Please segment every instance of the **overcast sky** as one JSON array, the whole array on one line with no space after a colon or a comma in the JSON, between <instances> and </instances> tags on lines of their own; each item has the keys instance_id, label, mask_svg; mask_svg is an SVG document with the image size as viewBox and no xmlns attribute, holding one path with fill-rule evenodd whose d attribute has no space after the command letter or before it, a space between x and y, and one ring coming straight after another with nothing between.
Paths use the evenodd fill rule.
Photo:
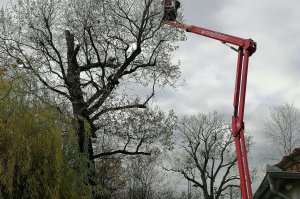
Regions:
<instances>
[{"instance_id":1,"label":"overcast sky","mask_svg":"<svg viewBox=\"0 0 300 199\"><path fill-rule=\"evenodd\" d=\"M261 160L265 145L265 140L263 135L262 122L263 118L267 117L269 107L287 102L291 102L300 107L300 63L300 27L299 23L300 17L300 1L296 0L283 1L279 0L256 0L252 1L232 0L181 0L182 10L184 17L184 23L203 27L243 38L251 38L258 43L257 51L250 59L245 114L245 121L246 129L254 136L255 144L250 161L250 165L267 164ZM188 33L188 40L179 43L180 48L174 55L174 61L181 60L182 75L186 82L186 86L178 88L176 91L172 89L166 89L158 94L157 103L167 110L174 109L177 114L194 114L200 112L206 113L213 110L225 113L227 120L231 121L233 92L234 88L237 53L217 41ZM10 0L1 0L0 5L3 5Z\"/></svg>"}]
</instances>

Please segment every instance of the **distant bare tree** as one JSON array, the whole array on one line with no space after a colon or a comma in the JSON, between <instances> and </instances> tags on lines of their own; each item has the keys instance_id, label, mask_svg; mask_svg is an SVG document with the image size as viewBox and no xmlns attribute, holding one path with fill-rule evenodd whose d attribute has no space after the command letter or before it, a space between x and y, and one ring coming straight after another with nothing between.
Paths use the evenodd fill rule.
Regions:
<instances>
[{"instance_id":1,"label":"distant bare tree","mask_svg":"<svg viewBox=\"0 0 300 199\"><path fill-rule=\"evenodd\" d=\"M222 194L229 192L230 187L239 187L239 177L236 169L237 163L234 142L230 132L230 125L225 122L223 115L216 112L214 112L207 114L200 114L193 116L185 116L178 123L179 135L177 142L182 147L174 151L173 156L170 156L170 167L165 169L182 174L185 178L194 184L193 186L201 189L205 199L216 199L221 198Z\"/></svg>"},{"instance_id":2,"label":"distant bare tree","mask_svg":"<svg viewBox=\"0 0 300 199\"><path fill-rule=\"evenodd\" d=\"M270 108L269 116L263 121L265 135L270 143L271 143L270 148L272 159L280 160L282 157L292 153L293 149L300 146L300 113L298 109L294 105L290 103L286 103L282 105L276 106Z\"/></svg>"},{"instance_id":3,"label":"distant bare tree","mask_svg":"<svg viewBox=\"0 0 300 199\"><path fill-rule=\"evenodd\" d=\"M162 169L157 158L157 154L150 156L138 156L131 160L126 166L126 176L127 188L126 192L123 197L119 196L118 198L143 199L162 199L169 198L171 199L175 197L175 193L171 189L170 182L171 181L167 179L171 177Z\"/></svg>"}]
</instances>

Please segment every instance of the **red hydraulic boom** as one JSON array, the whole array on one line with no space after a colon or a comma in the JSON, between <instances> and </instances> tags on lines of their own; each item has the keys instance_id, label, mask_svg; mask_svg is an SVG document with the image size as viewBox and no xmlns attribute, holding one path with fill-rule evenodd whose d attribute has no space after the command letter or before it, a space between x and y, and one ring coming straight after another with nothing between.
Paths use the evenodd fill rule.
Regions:
<instances>
[{"instance_id":1,"label":"red hydraulic boom","mask_svg":"<svg viewBox=\"0 0 300 199\"><path fill-rule=\"evenodd\" d=\"M238 166L240 178L240 186L242 197L244 199L252 199L251 179L250 178L245 140L244 135L244 112L246 92L247 78L248 66L249 58L256 50L256 43L251 39L244 39L226 34L203 28L195 26L190 25L186 25L175 21L174 17L164 17L163 22L171 26L178 28L183 29L189 32L211 38L215 40L218 40L227 45L229 44L234 45L238 47L237 49L231 46L229 47L238 52L235 87L233 105L234 109L232 119L232 135L235 141L237 158L238 162ZM165 15L169 12L170 8L168 6L166 11L165 9ZM166 2L170 2L170 0L166 0ZM173 13L177 14L177 10Z\"/></svg>"}]
</instances>

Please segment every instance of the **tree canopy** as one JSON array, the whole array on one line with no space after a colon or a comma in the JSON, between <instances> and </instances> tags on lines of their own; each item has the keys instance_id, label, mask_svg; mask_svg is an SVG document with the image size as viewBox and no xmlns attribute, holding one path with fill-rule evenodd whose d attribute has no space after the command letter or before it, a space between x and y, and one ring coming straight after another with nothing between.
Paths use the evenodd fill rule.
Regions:
<instances>
[{"instance_id":1,"label":"tree canopy","mask_svg":"<svg viewBox=\"0 0 300 199\"><path fill-rule=\"evenodd\" d=\"M169 147L174 125L174 113L165 113L158 108L149 107L149 102L154 98L156 90L166 86L176 87L179 83L180 75L179 64L171 61L171 53L178 48L173 42L185 39L184 32L164 25L161 20L163 16L163 5L161 0L144 0L140 1L132 0L89 0L85 1L75 0L18 0L10 7L1 10L0 17L0 53L1 65L9 66L13 65L19 73L25 73L25 84L34 84L34 89L27 90L35 96L47 95L47 101L66 117L71 120L70 124L76 136L60 138L59 134L61 130L59 119L47 121L54 113L44 104L37 101L30 101L30 106L23 102L32 98L20 99L20 105L16 102L13 106L21 106L19 115L23 115L29 120L20 121L20 128L25 128L29 130L20 135L25 143L32 139L32 145L20 144L24 157L35 157L39 160L31 159L27 162L30 166L42 164L47 169L54 165L44 165L48 162L38 163L31 163L43 159L54 159L50 163L57 164L66 158L67 163L80 162L79 166L71 164L69 171L79 169L79 177L84 183L76 187L84 193L88 192L89 185L93 186L93 197L101 196L97 184L103 175L99 177L96 166L104 156L119 155L149 155L158 148L162 150ZM69 140L76 149L66 149L68 154L64 159L60 145L64 145L65 140ZM25 176L33 182L40 182L37 178ZM35 152L31 151L32 146L41 157L36 157ZM34 143L34 139L45 139L46 144L39 140ZM5 190L13 185L4 185ZM63 179L72 179L72 175ZM20 149L6 148L13 151ZM36 134L30 132L29 128L33 130ZM48 194L58 194L56 191ZM47 130L50 134L43 134ZM49 174L49 178L56 176ZM51 182L48 178L45 182ZM25 187L29 190L34 188ZM82 161L77 160L82 157ZM55 173L60 176L60 172Z\"/></svg>"},{"instance_id":2,"label":"tree canopy","mask_svg":"<svg viewBox=\"0 0 300 199\"><path fill-rule=\"evenodd\" d=\"M171 62L171 52L176 49L174 42L184 39L184 33L168 27L161 22L163 11L162 2L158 0L145 0L141 1L129 0L122 1L118 0L104 0L100 1L94 0L83 1L75 0L20 0L12 7L1 11L0 20L0 49L3 60L7 63L15 63L33 74L40 82L39 86L56 94L56 101L64 103L64 110L72 113L77 119L77 132L80 151L84 153L86 147L87 153L91 161L102 154L94 154L91 137L102 137L106 132L108 120L103 123L104 118L116 118L120 111L131 109L144 109L153 97L156 89L166 85L175 86L180 76L178 65ZM123 134L118 137L126 142L112 153L139 154L145 141L144 136L135 136L135 143L131 142L131 149L126 147L127 140L131 138ZM123 126L127 123L120 116L117 121ZM85 121L90 128L90 134L85 133ZM114 116L107 117L107 113Z\"/></svg>"}]
</instances>

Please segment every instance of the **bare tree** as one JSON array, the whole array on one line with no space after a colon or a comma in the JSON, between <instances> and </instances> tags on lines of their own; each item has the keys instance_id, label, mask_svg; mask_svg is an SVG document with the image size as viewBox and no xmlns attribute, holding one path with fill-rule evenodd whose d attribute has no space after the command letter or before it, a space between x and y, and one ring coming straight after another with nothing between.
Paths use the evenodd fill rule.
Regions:
<instances>
[{"instance_id":1,"label":"bare tree","mask_svg":"<svg viewBox=\"0 0 300 199\"><path fill-rule=\"evenodd\" d=\"M129 122L125 120L130 116L138 117L142 114L135 109L145 109L148 103L154 96L156 88L167 85L175 86L180 75L178 65L171 63L170 53L176 49L172 42L184 39L184 34L166 26L161 22L163 5L160 0L89 0L85 1L77 0L18 0L14 6L0 12L0 45L1 57L8 63L15 63L21 68L31 72L39 81L41 89L48 89L56 94L56 100L63 102L71 108L61 106L62 112L71 112L76 122L79 147L81 152L86 154L91 161L104 155L121 154L150 154L151 151L143 151L143 145L154 141L147 142L143 129L137 128L126 134L118 129L112 129L111 124L117 121L119 127ZM116 146L109 151L101 151L95 155L92 144L92 137L101 138L108 133L114 133L109 141L119 138L121 142L116 141ZM118 115L125 110L135 110L135 113L128 111L125 118ZM164 133L160 125L156 125L157 131ZM155 137L148 137L160 141L160 137L157 133ZM158 111L153 111L152 114L158 113L157 117L162 117ZM86 133L89 128L91 133Z\"/></svg>"},{"instance_id":2,"label":"bare tree","mask_svg":"<svg viewBox=\"0 0 300 199\"><path fill-rule=\"evenodd\" d=\"M160 161L158 159L158 154L150 156L138 156L131 160L126 166L126 171L125 173L126 177L127 187L124 195L117 198L122 198L141 199L139 198L148 199L159 199L170 198L170 199L175 197L175 193L171 190L170 181L170 175L163 170L160 165Z\"/></svg>"},{"instance_id":3,"label":"bare tree","mask_svg":"<svg viewBox=\"0 0 300 199\"><path fill-rule=\"evenodd\" d=\"M237 160L235 152L234 141L230 133L230 125L226 124L222 115L216 112L214 112L207 114L200 114L193 116L186 116L181 119L178 124L179 134L177 142L182 147L175 150L174 156L170 156L170 166L166 169L172 171L179 173L194 184L193 186L201 189L205 199L217 199L219 198L232 187L239 187L239 178L237 170L236 171Z\"/></svg>"},{"instance_id":4,"label":"bare tree","mask_svg":"<svg viewBox=\"0 0 300 199\"><path fill-rule=\"evenodd\" d=\"M270 148L272 159L280 160L282 157L292 153L294 148L299 147L300 143L300 113L298 109L294 105L290 103L285 103L285 104L277 106L270 108L269 116L264 120L264 129L265 135L270 143L271 143Z\"/></svg>"}]
</instances>

